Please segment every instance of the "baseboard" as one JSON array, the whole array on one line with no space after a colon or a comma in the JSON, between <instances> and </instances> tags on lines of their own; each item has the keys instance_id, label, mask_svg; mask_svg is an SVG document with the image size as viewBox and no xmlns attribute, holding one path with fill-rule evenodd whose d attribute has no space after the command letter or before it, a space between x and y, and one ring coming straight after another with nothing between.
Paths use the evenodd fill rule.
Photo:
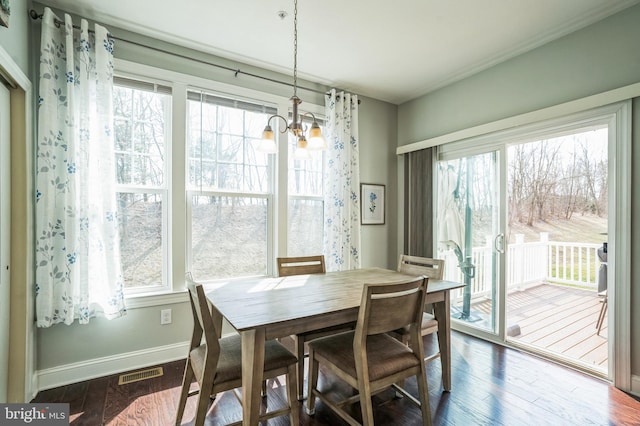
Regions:
<instances>
[{"instance_id":1,"label":"baseboard","mask_svg":"<svg viewBox=\"0 0 640 426\"><path fill-rule=\"evenodd\" d=\"M37 371L37 391L44 390L105 376L111 375L185 358L189 348L189 341L175 344L94 359Z\"/></svg>"},{"instance_id":2,"label":"baseboard","mask_svg":"<svg viewBox=\"0 0 640 426\"><path fill-rule=\"evenodd\" d=\"M631 378L631 393L635 395L636 396L640 397L640 376L638 375L632 375Z\"/></svg>"}]
</instances>

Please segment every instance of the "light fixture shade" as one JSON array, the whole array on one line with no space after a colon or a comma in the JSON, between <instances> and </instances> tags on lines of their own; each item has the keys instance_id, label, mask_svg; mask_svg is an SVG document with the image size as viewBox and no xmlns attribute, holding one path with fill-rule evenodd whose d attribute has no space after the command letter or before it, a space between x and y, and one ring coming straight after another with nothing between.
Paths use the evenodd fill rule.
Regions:
<instances>
[{"instance_id":1,"label":"light fixture shade","mask_svg":"<svg viewBox=\"0 0 640 426\"><path fill-rule=\"evenodd\" d=\"M327 144L322 134L322 132L317 122L314 121L309 131L309 135L308 148L310 150L327 150Z\"/></svg>"},{"instance_id":2,"label":"light fixture shade","mask_svg":"<svg viewBox=\"0 0 640 426\"><path fill-rule=\"evenodd\" d=\"M298 140L296 148L293 156L295 160L307 160L311 158L309 150L307 141L304 136L300 136Z\"/></svg>"},{"instance_id":3,"label":"light fixture shade","mask_svg":"<svg viewBox=\"0 0 640 426\"><path fill-rule=\"evenodd\" d=\"M274 133L271 127L268 124L263 131L262 138L256 147L257 151L268 153L277 153L277 147L275 141Z\"/></svg>"}]
</instances>

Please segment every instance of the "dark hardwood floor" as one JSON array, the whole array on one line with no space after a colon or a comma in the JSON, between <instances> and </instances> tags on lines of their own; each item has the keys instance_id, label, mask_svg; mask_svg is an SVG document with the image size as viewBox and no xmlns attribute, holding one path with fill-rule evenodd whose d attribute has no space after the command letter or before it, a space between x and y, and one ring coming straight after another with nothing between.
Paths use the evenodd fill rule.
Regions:
<instances>
[{"instance_id":1,"label":"dark hardwood floor","mask_svg":"<svg viewBox=\"0 0 640 426\"><path fill-rule=\"evenodd\" d=\"M451 393L442 392L439 360L427 365L431 409L435 425L555 425L640 425L640 400L614 388L606 382L531 356L452 331L453 372L453 389ZM70 404L71 425L170 425L175 423L175 414L184 365L182 361L163 364L164 376L119 386L117 375L87 381L40 392L32 402L66 402ZM418 425L422 423L419 410L404 399L396 399L392 390L376 395L373 400L376 425ZM233 393L226 392L218 396L207 417L206 425L218 425L241 419L241 408ZM308 417L301 408L301 425L340 425L345 424L326 407L318 402L315 417ZM284 403L283 380L270 381L266 401L276 409ZM350 394L351 390L329 375L321 373L320 382L325 389L331 388L338 394ZM182 424L191 425L195 412L195 398L190 398ZM270 420L269 425L288 425L288 417ZM406 384L415 395L415 379ZM425 341L425 352L433 342L428 337Z\"/></svg>"}]
</instances>

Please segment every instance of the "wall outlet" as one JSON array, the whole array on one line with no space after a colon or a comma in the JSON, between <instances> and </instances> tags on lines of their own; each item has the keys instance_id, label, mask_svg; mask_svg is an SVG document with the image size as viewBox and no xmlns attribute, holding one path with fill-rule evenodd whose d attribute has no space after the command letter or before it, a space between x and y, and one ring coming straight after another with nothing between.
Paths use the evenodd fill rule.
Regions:
<instances>
[{"instance_id":1,"label":"wall outlet","mask_svg":"<svg viewBox=\"0 0 640 426\"><path fill-rule=\"evenodd\" d=\"M162 325L170 324L172 321L172 310L170 309L164 309L160 311L161 316L160 323Z\"/></svg>"}]
</instances>

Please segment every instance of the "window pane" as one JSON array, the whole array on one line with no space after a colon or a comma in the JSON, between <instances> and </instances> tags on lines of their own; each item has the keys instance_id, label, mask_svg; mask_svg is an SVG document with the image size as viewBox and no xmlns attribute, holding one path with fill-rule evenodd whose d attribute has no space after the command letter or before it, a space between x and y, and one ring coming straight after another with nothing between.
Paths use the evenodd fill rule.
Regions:
<instances>
[{"instance_id":1,"label":"window pane","mask_svg":"<svg viewBox=\"0 0 640 426\"><path fill-rule=\"evenodd\" d=\"M296 147L296 142L294 138L289 137L289 169L288 190L290 195L300 195L323 196L323 181L324 151L310 151L311 158L306 160L295 160L294 155ZM321 125L321 129L326 138L325 128ZM303 122L303 126L310 126L310 123Z\"/></svg>"},{"instance_id":2,"label":"window pane","mask_svg":"<svg viewBox=\"0 0 640 426\"><path fill-rule=\"evenodd\" d=\"M218 116L219 120L218 129L222 134L242 135L244 126L244 110L228 107L224 107L218 106Z\"/></svg>"},{"instance_id":3,"label":"window pane","mask_svg":"<svg viewBox=\"0 0 640 426\"><path fill-rule=\"evenodd\" d=\"M214 196L192 196L192 213L191 246L192 260L191 271L196 279L201 280L267 274L267 223L268 201L263 198Z\"/></svg>"},{"instance_id":4,"label":"window pane","mask_svg":"<svg viewBox=\"0 0 640 426\"><path fill-rule=\"evenodd\" d=\"M131 155L122 153L115 153L116 165L116 172L117 184L125 184L130 182L131 168L132 170L131 160L132 162Z\"/></svg>"},{"instance_id":5,"label":"window pane","mask_svg":"<svg viewBox=\"0 0 640 426\"><path fill-rule=\"evenodd\" d=\"M243 162L244 152L243 141L242 137L235 136L223 134L220 137L220 147L219 160L221 161L241 164Z\"/></svg>"},{"instance_id":6,"label":"window pane","mask_svg":"<svg viewBox=\"0 0 640 426\"><path fill-rule=\"evenodd\" d=\"M258 138L262 135L262 132L266 126L269 115L267 114L247 111L245 114L245 119L244 126L245 124L244 134L250 136L254 136Z\"/></svg>"},{"instance_id":7,"label":"window pane","mask_svg":"<svg viewBox=\"0 0 640 426\"><path fill-rule=\"evenodd\" d=\"M289 157L288 190L290 196L288 206L288 244L287 255L294 256L316 255L323 253L324 210L323 193L324 151L310 151L311 158L306 160L294 160L296 145L295 138L289 137ZM311 122L304 120L302 125L310 128ZM322 131L326 137L325 130L320 122Z\"/></svg>"},{"instance_id":8,"label":"window pane","mask_svg":"<svg viewBox=\"0 0 640 426\"><path fill-rule=\"evenodd\" d=\"M169 138L168 131L169 126L171 95L124 87L115 86L114 92L115 148L116 158L118 158L116 170L118 184L124 184L141 185L149 187L159 187L164 185L165 154Z\"/></svg>"},{"instance_id":9,"label":"window pane","mask_svg":"<svg viewBox=\"0 0 640 426\"><path fill-rule=\"evenodd\" d=\"M163 258L162 231L162 196L158 194L138 193L117 193L118 210L120 229L120 246L125 284L126 288L162 285Z\"/></svg>"},{"instance_id":10,"label":"window pane","mask_svg":"<svg viewBox=\"0 0 640 426\"><path fill-rule=\"evenodd\" d=\"M114 100L113 98L114 106L114 115L124 117L130 117L132 113L133 97L133 90L122 87L115 85L114 88Z\"/></svg>"},{"instance_id":11,"label":"window pane","mask_svg":"<svg viewBox=\"0 0 640 426\"><path fill-rule=\"evenodd\" d=\"M213 190L217 189L240 192L258 193L268 193L271 187L270 180L269 157L262 153L255 153L255 147L270 116L275 111L271 108L245 101L237 101L197 92L188 92L188 135L189 175L188 180L191 189Z\"/></svg>"},{"instance_id":12,"label":"window pane","mask_svg":"<svg viewBox=\"0 0 640 426\"><path fill-rule=\"evenodd\" d=\"M288 253L292 256L298 256L315 255L323 253L323 201L319 200L313 200L289 199L288 234Z\"/></svg>"},{"instance_id":13,"label":"window pane","mask_svg":"<svg viewBox=\"0 0 640 426\"><path fill-rule=\"evenodd\" d=\"M116 150L121 151L125 151L130 149L131 140L130 137L132 131L130 127L131 125L130 121L125 119L116 119L115 122L115 132Z\"/></svg>"}]
</instances>

